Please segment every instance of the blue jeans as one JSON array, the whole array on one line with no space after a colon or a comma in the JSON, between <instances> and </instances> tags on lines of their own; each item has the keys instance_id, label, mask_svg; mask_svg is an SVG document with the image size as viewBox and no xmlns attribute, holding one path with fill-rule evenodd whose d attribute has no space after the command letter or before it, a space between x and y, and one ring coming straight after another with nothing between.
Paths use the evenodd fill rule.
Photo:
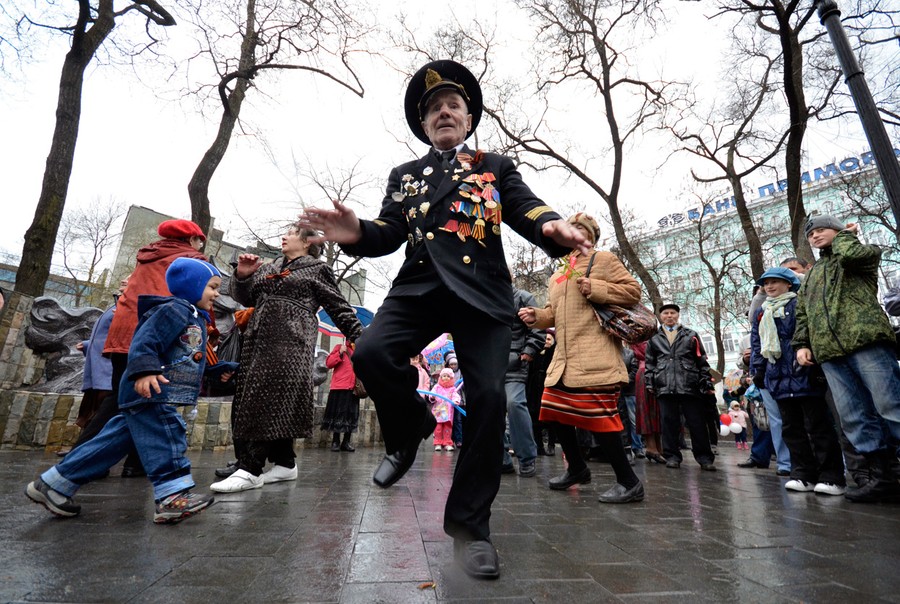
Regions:
<instances>
[{"instance_id":1,"label":"blue jeans","mask_svg":"<svg viewBox=\"0 0 900 604\"><path fill-rule=\"evenodd\" d=\"M768 418L772 444L775 450L777 469L791 471L790 452L782 437L782 419L780 410L777 403L770 393L767 389L760 389L764 407Z\"/></svg>"},{"instance_id":2,"label":"blue jeans","mask_svg":"<svg viewBox=\"0 0 900 604\"><path fill-rule=\"evenodd\" d=\"M751 416L751 420L753 435L753 443L750 450L750 458L764 468L768 468L770 464L771 455L775 452L770 431L760 430Z\"/></svg>"},{"instance_id":3,"label":"blue jeans","mask_svg":"<svg viewBox=\"0 0 900 604\"><path fill-rule=\"evenodd\" d=\"M133 444L136 448L153 487L155 500L187 490L194 486L190 471L190 462L185 454L187 448L185 423L176 407L166 404L152 403L129 408L114 416L96 436L70 452L63 461L42 474L41 479L52 489L70 497L82 486L101 477L127 454Z\"/></svg>"},{"instance_id":4,"label":"blue jeans","mask_svg":"<svg viewBox=\"0 0 900 604\"><path fill-rule=\"evenodd\" d=\"M622 395L621 397L625 403L627 411L627 421L623 422L629 441L632 451L636 453L644 449L642 438L636 431L636 400L634 395Z\"/></svg>"},{"instance_id":5,"label":"blue jeans","mask_svg":"<svg viewBox=\"0 0 900 604\"><path fill-rule=\"evenodd\" d=\"M505 385L505 389L507 401L507 411L509 426L509 437L514 451L521 464L533 462L537 454L537 448L534 438L532 421L527 405L525 382L507 381ZM509 465L512 461L508 451L508 447L504 447L504 464Z\"/></svg>"},{"instance_id":6,"label":"blue jeans","mask_svg":"<svg viewBox=\"0 0 900 604\"><path fill-rule=\"evenodd\" d=\"M900 441L900 370L893 347L886 344L876 344L842 357L821 364L830 387L842 427L848 439L857 451L864 454L889 448L889 434Z\"/></svg>"}]
</instances>

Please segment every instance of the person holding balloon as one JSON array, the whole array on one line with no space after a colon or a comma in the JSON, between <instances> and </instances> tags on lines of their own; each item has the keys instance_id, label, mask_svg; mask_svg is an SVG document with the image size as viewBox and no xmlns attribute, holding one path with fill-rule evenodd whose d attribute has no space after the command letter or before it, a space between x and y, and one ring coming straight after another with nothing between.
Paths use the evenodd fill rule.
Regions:
<instances>
[{"instance_id":1,"label":"person holding balloon","mask_svg":"<svg viewBox=\"0 0 900 604\"><path fill-rule=\"evenodd\" d=\"M747 439L747 428L749 421L749 415L741 407L740 402L734 401L728 414L731 420L729 427L729 431L734 434L735 438L736 448L739 449L749 450Z\"/></svg>"}]
</instances>

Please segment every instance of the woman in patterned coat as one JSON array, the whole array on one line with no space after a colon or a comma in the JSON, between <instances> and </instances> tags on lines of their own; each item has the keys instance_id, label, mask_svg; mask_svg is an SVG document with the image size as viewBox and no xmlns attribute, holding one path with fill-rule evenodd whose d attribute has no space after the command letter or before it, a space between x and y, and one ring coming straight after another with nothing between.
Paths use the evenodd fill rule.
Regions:
<instances>
[{"instance_id":1,"label":"woman in patterned coat","mask_svg":"<svg viewBox=\"0 0 900 604\"><path fill-rule=\"evenodd\" d=\"M245 443L238 455L238 470L225 480L211 484L211 490L219 492L234 492L258 488L265 484L297 478L293 440L312 436L314 416L312 372L318 323L316 311L323 306L350 343L355 341L363 329L351 307L339 291L331 269L318 259L321 246L308 242L307 237L315 235L314 231L300 229L294 224L282 238L283 257L263 266L259 257L251 254L241 254L232 281L232 295L238 302L255 309L243 338L240 364L232 410L233 436ZM270 470L262 473L267 459L275 464Z\"/></svg>"}]
</instances>

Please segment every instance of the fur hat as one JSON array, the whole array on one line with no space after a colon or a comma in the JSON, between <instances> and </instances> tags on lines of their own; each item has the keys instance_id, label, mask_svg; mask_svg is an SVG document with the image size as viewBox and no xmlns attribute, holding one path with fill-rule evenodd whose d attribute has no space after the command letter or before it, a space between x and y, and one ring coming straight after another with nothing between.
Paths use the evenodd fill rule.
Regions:
<instances>
[{"instance_id":1,"label":"fur hat","mask_svg":"<svg viewBox=\"0 0 900 604\"><path fill-rule=\"evenodd\" d=\"M819 228L825 228L840 231L845 229L846 225L833 216L827 215L816 215L808 218L805 228L805 237L808 238L812 230Z\"/></svg>"},{"instance_id":2,"label":"fur hat","mask_svg":"<svg viewBox=\"0 0 900 604\"><path fill-rule=\"evenodd\" d=\"M220 273L216 267L211 264L195 258L179 257L169 266L166 272L166 284L172 296L181 298L193 304L199 301L202 297L207 284L212 277L221 277Z\"/></svg>"},{"instance_id":3,"label":"fur hat","mask_svg":"<svg viewBox=\"0 0 900 604\"><path fill-rule=\"evenodd\" d=\"M600 234L600 228L598 222L591 215L581 212L580 212L568 217L567 222L574 225L579 224L586 228L593 237L593 243L597 244Z\"/></svg>"},{"instance_id":4,"label":"fur hat","mask_svg":"<svg viewBox=\"0 0 900 604\"><path fill-rule=\"evenodd\" d=\"M793 271L784 267L774 267L766 270L756 282L761 286L763 285L765 280L771 278L781 279L788 282L790 285L790 291L796 292L800 286L800 280Z\"/></svg>"},{"instance_id":5,"label":"fur hat","mask_svg":"<svg viewBox=\"0 0 900 604\"><path fill-rule=\"evenodd\" d=\"M422 125L428 101L437 91L449 89L459 93L466 102L468 113L472 115L472 124L467 137L475 131L482 115L482 93L477 79L465 66L450 60L440 60L427 63L413 75L408 85L404 101L406 118L412 133L425 144L432 145Z\"/></svg>"},{"instance_id":6,"label":"fur hat","mask_svg":"<svg viewBox=\"0 0 900 604\"><path fill-rule=\"evenodd\" d=\"M188 239L194 236L200 237L204 242L207 238L199 226L192 221L181 219L166 220L158 225L158 235L163 238Z\"/></svg>"}]
</instances>

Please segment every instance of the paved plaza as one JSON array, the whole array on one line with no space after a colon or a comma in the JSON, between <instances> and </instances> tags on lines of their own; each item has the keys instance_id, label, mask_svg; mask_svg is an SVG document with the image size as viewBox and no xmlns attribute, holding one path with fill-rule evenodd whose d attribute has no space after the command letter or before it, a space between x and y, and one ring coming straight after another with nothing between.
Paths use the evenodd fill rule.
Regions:
<instances>
[{"instance_id":1,"label":"paved plaza","mask_svg":"<svg viewBox=\"0 0 900 604\"><path fill-rule=\"evenodd\" d=\"M593 483L564 492L549 491L546 480L562 471L562 457L539 457L537 479L505 474L492 516L493 539L501 556L501 578L492 582L473 581L461 573L452 560L452 541L442 532L442 512L454 461L454 453L434 453L423 446L413 470L395 486L384 491L371 484L371 474L381 454L371 448L340 454L321 449L300 451L298 480L243 493L217 496L216 503L200 515L173 526L152 525L151 489L146 479L122 479L115 468L111 477L86 486L75 499L84 506L80 517L60 520L26 499L23 486L57 458L45 452L0 451L0 602L170 602L174 603L313 602L690 602L842 602L900 602L900 506L851 504L840 497L787 493L773 470L736 469L747 454L724 444L716 473L703 472L691 461L677 471L639 460L636 469L648 492L645 502L620 506L597 504L597 490L613 483L610 466L592 461ZM231 453L192 453L196 480L203 490L214 480L213 469L226 463Z\"/></svg>"}]
</instances>

